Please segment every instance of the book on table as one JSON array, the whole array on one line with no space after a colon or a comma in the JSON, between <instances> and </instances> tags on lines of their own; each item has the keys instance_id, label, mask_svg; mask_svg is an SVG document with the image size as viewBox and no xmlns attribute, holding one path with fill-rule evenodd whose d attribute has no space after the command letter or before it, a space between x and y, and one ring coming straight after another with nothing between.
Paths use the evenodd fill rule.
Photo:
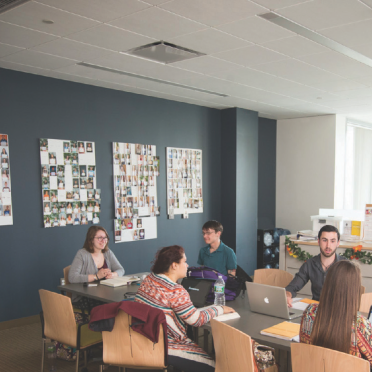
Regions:
<instances>
[{"instance_id":1,"label":"book on table","mask_svg":"<svg viewBox=\"0 0 372 372\"><path fill-rule=\"evenodd\" d=\"M265 329L260 332L263 335L265 335L285 340L287 340L291 341L291 340L299 342L298 337L299 339L300 325L300 324L288 322L289 321L285 321L271 327Z\"/></svg>"},{"instance_id":2,"label":"book on table","mask_svg":"<svg viewBox=\"0 0 372 372\"><path fill-rule=\"evenodd\" d=\"M115 287L127 285L140 280L140 278L139 277L129 276L124 276L122 277L118 277L110 279L108 279L100 281L100 284L112 287Z\"/></svg>"}]
</instances>

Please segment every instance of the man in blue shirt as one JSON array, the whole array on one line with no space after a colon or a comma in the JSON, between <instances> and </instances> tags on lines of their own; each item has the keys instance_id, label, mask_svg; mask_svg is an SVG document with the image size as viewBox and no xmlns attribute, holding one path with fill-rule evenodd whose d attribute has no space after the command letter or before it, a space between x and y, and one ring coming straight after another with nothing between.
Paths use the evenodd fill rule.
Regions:
<instances>
[{"instance_id":1,"label":"man in blue shirt","mask_svg":"<svg viewBox=\"0 0 372 372\"><path fill-rule=\"evenodd\" d=\"M236 274L237 262L236 256L234 251L223 243L220 239L223 229L222 224L217 221L212 220L207 222L203 225L202 231L203 237L207 246L200 249L198 261L198 265L203 265L214 269L225 275L229 274L234 275Z\"/></svg>"}]
</instances>

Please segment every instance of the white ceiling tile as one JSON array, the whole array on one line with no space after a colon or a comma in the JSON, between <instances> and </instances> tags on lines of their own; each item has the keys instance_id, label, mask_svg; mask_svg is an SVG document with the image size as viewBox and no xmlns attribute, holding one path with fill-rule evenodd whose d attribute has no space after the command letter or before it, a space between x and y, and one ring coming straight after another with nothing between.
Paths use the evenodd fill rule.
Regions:
<instances>
[{"instance_id":1,"label":"white ceiling tile","mask_svg":"<svg viewBox=\"0 0 372 372\"><path fill-rule=\"evenodd\" d=\"M19 52L2 58L3 61L12 62L26 65L46 69L52 69L50 70L56 69L76 63L76 61L69 59L53 56L29 50L23 50Z\"/></svg>"},{"instance_id":2,"label":"white ceiling tile","mask_svg":"<svg viewBox=\"0 0 372 372\"><path fill-rule=\"evenodd\" d=\"M97 65L117 70L122 71L144 75L148 75L149 71L150 71L164 65L148 60L130 55L126 54L118 53L108 55L104 56L91 60L91 63Z\"/></svg>"},{"instance_id":3,"label":"white ceiling tile","mask_svg":"<svg viewBox=\"0 0 372 372\"><path fill-rule=\"evenodd\" d=\"M56 37L48 34L32 30L22 27L10 24L0 21L0 42L11 45L17 46L23 48L29 48L43 43L51 40L56 39Z\"/></svg>"},{"instance_id":4,"label":"white ceiling tile","mask_svg":"<svg viewBox=\"0 0 372 372\"><path fill-rule=\"evenodd\" d=\"M278 13L293 21L313 30L317 30L341 25L358 21L372 18L372 10L358 1L354 0L326 0L316 0L279 10Z\"/></svg>"},{"instance_id":5,"label":"white ceiling tile","mask_svg":"<svg viewBox=\"0 0 372 372\"><path fill-rule=\"evenodd\" d=\"M312 0L255 0L256 3L261 5L271 10L275 10L295 5L307 2L308 1L314 1Z\"/></svg>"},{"instance_id":6,"label":"white ceiling tile","mask_svg":"<svg viewBox=\"0 0 372 372\"><path fill-rule=\"evenodd\" d=\"M357 52L358 52L371 59L372 59L372 46L370 42L367 44L359 45L355 45L351 48L354 50Z\"/></svg>"},{"instance_id":7,"label":"white ceiling tile","mask_svg":"<svg viewBox=\"0 0 372 372\"><path fill-rule=\"evenodd\" d=\"M357 83L365 85L369 87L372 87L372 76L365 76L361 77L353 79L353 81L357 82ZM354 88L357 89L359 88Z\"/></svg>"},{"instance_id":8,"label":"white ceiling tile","mask_svg":"<svg viewBox=\"0 0 372 372\"><path fill-rule=\"evenodd\" d=\"M286 38L265 43L262 44L264 47L295 58L302 56L320 53L325 52L330 50L323 46L301 36L297 35L298 36L294 36Z\"/></svg>"},{"instance_id":9,"label":"white ceiling tile","mask_svg":"<svg viewBox=\"0 0 372 372\"><path fill-rule=\"evenodd\" d=\"M41 0L37 0L37 2L52 6L59 9L102 22L107 22L111 20L137 12L151 6L140 1L134 0L116 1L118 0Z\"/></svg>"},{"instance_id":10,"label":"white ceiling tile","mask_svg":"<svg viewBox=\"0 0 372 372\"><path fill-rule=\"evenodd\" d=\"M154 5L158 5L166 3L171 1L173 0L142 0L142 2L147 4Z\"/></svg>"},{"instance_id":11,"label":"white ceiling tile","mask_svg":"<svg viewBox=\"0 0 372 372\"><path fill-rule=\"evenodd\" d=\"M372 67L366 65L341 54L333 51L329 51L329 52L306 56L298 57L298 59L317 67L330 72L337 74L346 78L354 78L362 76L372 76Z\"/></svg>"},{"instance_id":12,"label":"white ceiling tile","mask_svg":"<svg viewBox=\"0 0 372 372\"><path fill-rule=\"evenodd\" d=\"M211 54L233 49L242 48L253 44L249 42L220 31L212 28L204 30L170 39L169 41L180 46L198 51L207 54Z\"/></svg>"},{"instance_id":13,"label":"white ceiling tile","mask_svg":"<svg viewBox=\"0 0 372 372\"><path fill-rule=\"evenodd\" d=\"M209 56L202 56L171 64L175 67L200 73L204 74L235 69L237 68L237 65L233 63L213 57Z\"/></svg>"},{"instance_id":14,"label":"white ceiling tile","mask_svg":"<svg viewBox=\"0 0 372 372\"><path fill-rule=\"evenodd\" d=\"M117 51L124 51L156 41L154 39L124 30L105 24L82 31L68 36L68 39L75 40L100 47Z\"/></svg>"},{"instance_id":15,"label":"white ceiling tile","mask_svg":"<svg viewBox=\"0 0 372 372\"><path fill-rule=\"evenodd\" d=\"M22 48L17 47L6 44L4 44L0 43L0 58L17 52L22 50Z\"/></svg>"},{"instance_id":16,"label":"white ceiling tile","mask_svg":"<svg viewBox=\"0 0 372 372\"><path fill-rule=\"evenodd\" d=\"M259 65L263 63L278 61L288 59L288 57L257 45L252 46L214 54L215 57L223 59L243 66L252 66Z\"/></svg>"},{"instance_id":17,"label":"white ceiling tile","mask_svg":"<svg viewBox=\"0 0 372 372\"><path fill-rule=\"evenodd\" d=\"M62 36L82 30L99 24L98 22L60 10L41 4L34 2L28 2L24 4L0 15L0 20L14 24L54 35ZM47 24L41 21L44 20L52 20L54 24Z\"/></svg>"},{"instance_id":18,"label":"white ceiling tile","mask_svg":"<svg viewBox=\"0 0 372 372\"><path fill-rule=\"evenodd\" d=\"M294 82L252 69L246 68L241 68L239 69L215 73L214 76L230 81L254 87L275 93L282 94L287 96L316 102L318 96L323 96L329 98L334 98L335 96L322 91L318 89Z\"/></svg>"},{"instance_id":19,"label":"white ceiling tile","mask_svg":"<svg viewBox=\"0 0 372 372\"><path fill-rule=\"evenodd\" d=\"M233 6L230 0L186 0L188 1L180 0L175 0L166 3L160 7L185 17L202 23L207 25L214 26L235 21L247 17L266 12L267 9L247 0L234 0Z\"/></svg>"},{"instance_id":20,"label":"white ceiling tile","mask_svg":"<svg viewBox=\"0 0 372 372\"><path fill-rule=\"evenodd\" d=\"M147 9L125 17L114 20L110 24L120 28L158 39L167 41L171 38L202 30L206 28L206 26L171 13L165 10L154 7Z\"/></svg>"},{"instance_id":21,"label":"white ceiling tile","mask_svg":"<svg viewBox=\"0 0 372 372\"><path fill-rule=\"evenodd\" d=\"M42 75L46 70L39 68L36 67L19 64L5 61L4 60L0 60L0 68L9 69L33 74Z\"/></svg>"},{"instance_id":22,"label":"white ceiling tile","mask_svg":"<svg viewBox=\"0 0 372 372\"><path fill-rule=\"evenodd\" d=\"M318 89L329 92L332 92L336 94L341 91L366 88L368 86L367 85L348 79L341 79L343 78L335 80L329 81L320 81L318 80L314 82L308 84Z\"/></svg>"},{"instance_id":23,"label":"white ceiling tile","mask_svg":"<svg viewBox=\"0 0 372 372\"><path fill-rule=\"evenodd\" d=\"M349 99L369 97L372 96L372 88L370 87L368 88L356 89L343 91L337 92L337 96L343 98L349 98Z\"/></svg>"},{"instance_id":24,"label":"white ceiling tile","mask_svg":"<svg viewBox=\"0 0 372 372\"><path fill-rule=\"evenodd\" d=\"M369 35L371 35L372 31L372 19L368 19L363 21L355 22L349 22L346 24L340 26L329 28L327 28L317 31L321 34L339 43L348 47L352 48L356 45L368 44L370 41Z\"/></svg>"},{"instance_id":25,"label":"white ceiling tile","mask_svg":"<svg viewBox=\"0 0 372 372\"><path fill-rule=\"evenodd\" d=\"M262 18L258 17L251 17L243 19L237 21L219 26L217 28L228 33L241 38L248 41L261 44L267 42L296 35L294 33L272 23Z\"/></svg>"},{"instance_id":26,"label":"white ceiling tile","mask_svg":"<svg viewBox=\"0 0 372 372\"><path fill-rule=\"evenodd\" d=\"M315 81L330 80L335 80L339 78L339 76L325 71L297 60L285 60L269 63L259 65L254 67L256 69L280 77L304 84L310 84Z\"/></svg>"},{"instance_id":27,"label":"white ceiling tile","mask_svg":"<svg viewBox=\"0 0 372 372\"><path fill-rule=\"evenodd\" d=\"M59 39L37 46L31 49L33 50L57 56L62 57L68 58L80 61L86 61L86 62L99 57L115 53L111 51L71 40L60 38Z\"/></svg>"}]
</instances>

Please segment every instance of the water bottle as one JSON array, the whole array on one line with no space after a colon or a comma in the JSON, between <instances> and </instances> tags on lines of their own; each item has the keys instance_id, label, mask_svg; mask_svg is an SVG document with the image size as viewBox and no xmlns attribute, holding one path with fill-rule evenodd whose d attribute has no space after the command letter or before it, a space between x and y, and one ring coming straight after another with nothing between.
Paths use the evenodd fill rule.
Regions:
<instances>
[{"instance_id":1,"label":"water bottle","mask_svg":"<svg viewBox=\"0 0 372 372\"><path fill-rule=\"evenodd\" d=\"M55 372L56 370L55 364L56 356L56 349L55 345L51 344L52 345L48 345L47 350L47 356L49 360L50 367L49 371L51 372Z\"/></svg>"},{"instance_id":2,"label":"water bottle","mask_svg":"<svg viewBox=\"0 0 372 372\"><path fill-rule=\"evenodd\" d=\"M225 305L225 292L224 294L225 288L225 283L221 275L219 275L217 280L214 285L214 292L215 294L214 305L218 305L223 306Z\"/></svg>"}]
</instances>

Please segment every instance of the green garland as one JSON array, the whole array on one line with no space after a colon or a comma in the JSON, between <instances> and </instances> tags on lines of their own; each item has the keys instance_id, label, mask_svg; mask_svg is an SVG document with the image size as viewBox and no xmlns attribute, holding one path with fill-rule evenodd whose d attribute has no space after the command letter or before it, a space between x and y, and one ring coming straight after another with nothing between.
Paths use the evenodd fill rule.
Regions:
<instances>
[{"instance_id":1,"label":"green garland","mask_svg":"<svg viewBox=\"0 0 372 372\"><path fill-rule=\"evenodd\" d=\"M350 260L357 260L365 264L372 265L372 253L369 251L362 251L362 245L359 245L352 248L348 248L340 255ZM301 261L306 261L314 256L306 251L304 251L299 247L297 243L293 242L287 235L285 241L286 248L290 256L295 258Z\"/></svg>"},{"instance_id":2,"label":"green garland","mask_svg":"<svg viewBox=\"0 0 372 372\"><path fill-rule=\"evenodd\" d=\"M287 236L286 235L285 242L286 248L290 256L291 256L301 261L306 261L311 258L314 256L312 255L306 251L303 251L298 245L298 244L290 240L291 239Z\"/></svg>"}]
</instances>

